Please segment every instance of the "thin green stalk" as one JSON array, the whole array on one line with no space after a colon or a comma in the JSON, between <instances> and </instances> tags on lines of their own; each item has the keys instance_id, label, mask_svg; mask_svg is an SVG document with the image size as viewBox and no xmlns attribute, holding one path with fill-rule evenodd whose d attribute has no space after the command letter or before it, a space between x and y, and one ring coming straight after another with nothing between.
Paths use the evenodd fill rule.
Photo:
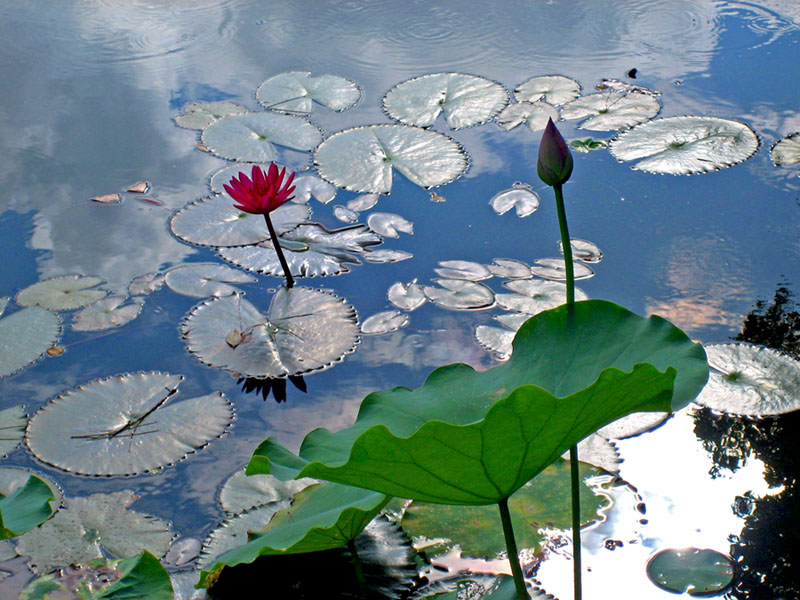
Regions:
<instances>
[{"instance_id":1,"label":"thin green stalk","mask_svg":"<svg viewBox=\"0 0 800 600\"><path fill-rule=\"evenodd\" d=\"M362 564L358 555L354 540L351 539L346 543L351 555L351 559L359 585L362 599L365 600L368 598L366 581L364 576Z\"/></svg>"},{"instance_id":2,"label":"thin green stalk","mask_svg":"<svg viewBox=\"0 0 800 600\"><path fill-rule=\"evenodd\" d=\"M529 597L519 561L518 552L514 536L507 498L498 502L508 556L519 600L528 600Z\"/></svg>"},{"instance_id":3,"label":"thin green stalk","mask_svg":"<svg viewBox=\"0 0 800 600\"><path fill-rule=\"evenodd\" d=\"M292 288L294 285L294 280L291 273L281 247L279 241L279 239L274 228L268 213L265 213L264 216L271 238L272 243L277 254L286 279L288 288Z\"/></svg>"},{"instance_id":4,"label":"thin green stalk","mask_svg":"<svg viewBox=\"0 0 800 600\"><path fill-rule=\"evenodd\" d=\"M565 265L567 293L567 304L570 310L574 304L574 273L572 253L565 208L561 184L553 185L554 188L558 214L558 218L561 236Z\"/></svg>"}]
</instances>

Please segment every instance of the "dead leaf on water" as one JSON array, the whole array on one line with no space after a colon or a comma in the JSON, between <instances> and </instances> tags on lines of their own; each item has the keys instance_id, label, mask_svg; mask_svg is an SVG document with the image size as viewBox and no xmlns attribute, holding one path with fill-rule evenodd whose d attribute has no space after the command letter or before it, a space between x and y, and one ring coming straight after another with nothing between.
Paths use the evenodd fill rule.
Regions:
<instances>
[{"instance_id":1,"label":"dead leaf on water","mask_svg":"<svg viewBox=\"0 0 800 600\"><path fill-rule=\"evenodd\" d=\"M65 352L65 348L61 346L55 345L47 349L46 351L49 356L58 356L64 353Z\"/></svg>"},{"instance_id":2,"label":"dead leaf on water","mask_svg":"<svg viewBox=\"0 0 800 600\"><path fill-rule=\"evenodd\" d=\"M133 193L147 193L150 188L150 183L146 181L142 181L128 187L125 191Z\"/></svg>"},{"instance_id":3,"label":"dead leaf on water","mask_svg":"<svg viewBox=\"0 0 800 600\"><path fill-rule=\"evenodd\" d=\"M431 201L439 203L440 202L445 202L446 198L432 191L431 190L430 195Z\"/></svg>"},{"instance_id":4,"label":"dead leaf on water","mask_svg":"<svg viewBox=\"0 0 800 600\"><path fill-rule=\"evenodd\" d=\"M113 194L109 194L93 197L89 199L94 202L103 203L120 203L121 199L120 198L120 194L116 193L111 193Z\"/></svg>"},{"instance_id":5,"label":"dead leaf on water","mask_svg":"<svg viewBox=\"0 0 800 600\"><path fill-rule=\"evenodd\" d=\"M210 154L211 150L208 147L201 143L197 143L199 144L196 144L195 148L204 152L209 152Z\"/></svg>"}]
</instances>

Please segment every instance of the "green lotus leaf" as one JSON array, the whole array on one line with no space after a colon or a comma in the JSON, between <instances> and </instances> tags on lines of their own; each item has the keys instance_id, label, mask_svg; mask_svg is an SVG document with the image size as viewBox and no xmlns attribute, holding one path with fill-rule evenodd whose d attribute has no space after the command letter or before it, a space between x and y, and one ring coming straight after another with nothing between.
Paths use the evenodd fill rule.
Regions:
<instances>
[{"instance_id":1,"label":"green lotus leaf","mask_svg":"<svg viewBox=\"0 0 800 600\"><path fill-rule=\"evenodd\" d=\"M5 539L17 536L36 527L48 519L53 512L50 506L50 501L55 499L48 485L40 479L31 475L24 486L5 497L0 494L0 539Z\"/></svg>"},{"instance_id":2,"label":"green lotus leaf","mask_svg":"<svg viewBox=\"0 0 800 600\"><path fill-rule=\"evenodd\" d=\"M476 505L497 503L513 493L570 447L602 426L634 411L678 409L694 399L709 375L704 350L673 325L658 317L642 318L611 302L592 300L576 303L571 313L565 306L538 314L521 327L514 341L514 352L509 361L481 373L462 363L436 369L416 392L403 387L371 394L363 401L356 424L334 434L319 428L304 439L298 458L291 459L276 443L261 444L254 459L279 478L306 476L372 489L391 495L438 503Z\"/></svg>"}]
</instances>

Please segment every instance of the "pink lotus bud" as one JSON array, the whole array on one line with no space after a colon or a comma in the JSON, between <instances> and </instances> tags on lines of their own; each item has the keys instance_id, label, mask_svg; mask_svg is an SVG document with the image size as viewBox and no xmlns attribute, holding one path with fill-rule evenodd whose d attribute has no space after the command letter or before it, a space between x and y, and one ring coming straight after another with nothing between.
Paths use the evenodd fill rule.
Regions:
<instances>
[{"instance_id":1,"label":"pink lotus bud","mask_svg":"<svg viewBox=\"0 0 800 600\"><path fill-rule=\"evenodd\" d=\"M541 140L537 164L538 175L543 182L550 186L561 185L569 179L573 168L573 160L567 144L553 122L549 119Z\"/></svg>"}]
</instances>

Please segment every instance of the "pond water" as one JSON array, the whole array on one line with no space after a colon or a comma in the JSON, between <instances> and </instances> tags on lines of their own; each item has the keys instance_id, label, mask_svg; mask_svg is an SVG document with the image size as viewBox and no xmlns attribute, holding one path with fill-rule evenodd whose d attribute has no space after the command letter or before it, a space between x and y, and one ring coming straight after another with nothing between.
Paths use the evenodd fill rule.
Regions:
<instances>
[{"instance_id":1,"label":"pond water","mask_svg":"<svg viewBox=\"0 0 800 600\"><path fill-rule=\"evenodd\" d=\"M797 292L800 258L800 181L797 167L773 165L768 148L800 127L796 81L800 80L800 8L791 1L729 2L714 0L452 3L366 1L314 3L207 0L162 3L109 1L54 3L4 1L0 40L2 148L0 212L0 297L11 297L35 282L68 273L100 277L102 288L125 296L132 279L190 262L226 264L212 249L185 244L169 231L172 213L208 194L210 177L231 162L197 148L198 131L177 127L174 120L187 102L228 100L260 112L254 91L268 78L288 71L334 74L357 83L362 95L356 107L338 113L316 104L309 118L327 136L351 127L394 123L381 106L385 93L408 78L450 71L480 76L510 90L534 76L559 74L576 79L586 95L607 77L659 91L660 117L698 115L743 121L760 136L760 149L741 164L702 175L674 176L635 171L603 149L574 155L575 170L565 192L572 236L593 242L604 252L593 277L577 283L589 297L614 301L640 314L660 314L704 344L733 340L758 301L770 303L781 286ZM165 519L179 537L201 540L225 518L217 500L221 486L269 435L294 452L307 432L316 427L337 429L350 424L367 393L399 385L418 387L434 366L460 361L485 369L499 358L476 342L476 326L495 325L500 308L456 312L430 302L408 313L408 324L394 332L363 337L357 348L334 367L306 376L307 394L289 385L285 403L244 393L231 373L205 365L188 352L180 331L182 320L200 300L163 287L145 296L140 315L123 326L98 332L74 330L71 311L61 311L63 355L46 357L0 381L0 411L20 404L30 416L52 399L91 381L123 373L154 371L183 375L179 399L221 392L236 408L232 428L193 455L158 472L130 477L78 476L36 460L23 441L0 465L30 468L57 481L67 497L132 490L140 497L133 509ZM671 598L648 580L643 567L653 553L664 548L707 547L735 557L747 581L727 594L732 598L793 597L800 589L787 574L796 564L796 457L791 461L791 416L755 422L684 410L652 433L616 442L625 484L607 491L614 501L603 522L584 530L585 598ZM500 257L525 262L558 255L558 224L551 192L535 175L540 134L522 125L508 132L494 121L455 131L440 117L432 127L459 143L470 159L465 174L429 191L396 174L390 194L357 217L362 224L374 212L394 213L413 223L413 235L402 232L373 248L409 252L408 260L380 264L364 261L338 276L300 278L299 285L328 289L354 306L362 323L373 314L394 309L386 293L395 282L431 285L440 261L471 261L485 265ZM572 597L569 535L551 531L551 545L535 576L543 589L561 599ZM541 195L539 210L526 217L494 212L488 201L519 181ZM333 212L360 195L340 189L328 205L311 198L312 220L330 229L345 226ZM28 577L19 558L0 565L0 598L14 598ZM262 307L282 279L260 274L256 282L234 284ZM579 119L559 122L564 137L608 139L618 132L578 130ZM311 153L283 151L278 158L295 168L312 160ZM93 203L90 198L121 192L120 203ZM138 181L150 182L146 195L123 191ZM496 276L483 282L496 293L505 292ZM758 549L781 548L770 563Z\"/></svg>"}]
</instances>

